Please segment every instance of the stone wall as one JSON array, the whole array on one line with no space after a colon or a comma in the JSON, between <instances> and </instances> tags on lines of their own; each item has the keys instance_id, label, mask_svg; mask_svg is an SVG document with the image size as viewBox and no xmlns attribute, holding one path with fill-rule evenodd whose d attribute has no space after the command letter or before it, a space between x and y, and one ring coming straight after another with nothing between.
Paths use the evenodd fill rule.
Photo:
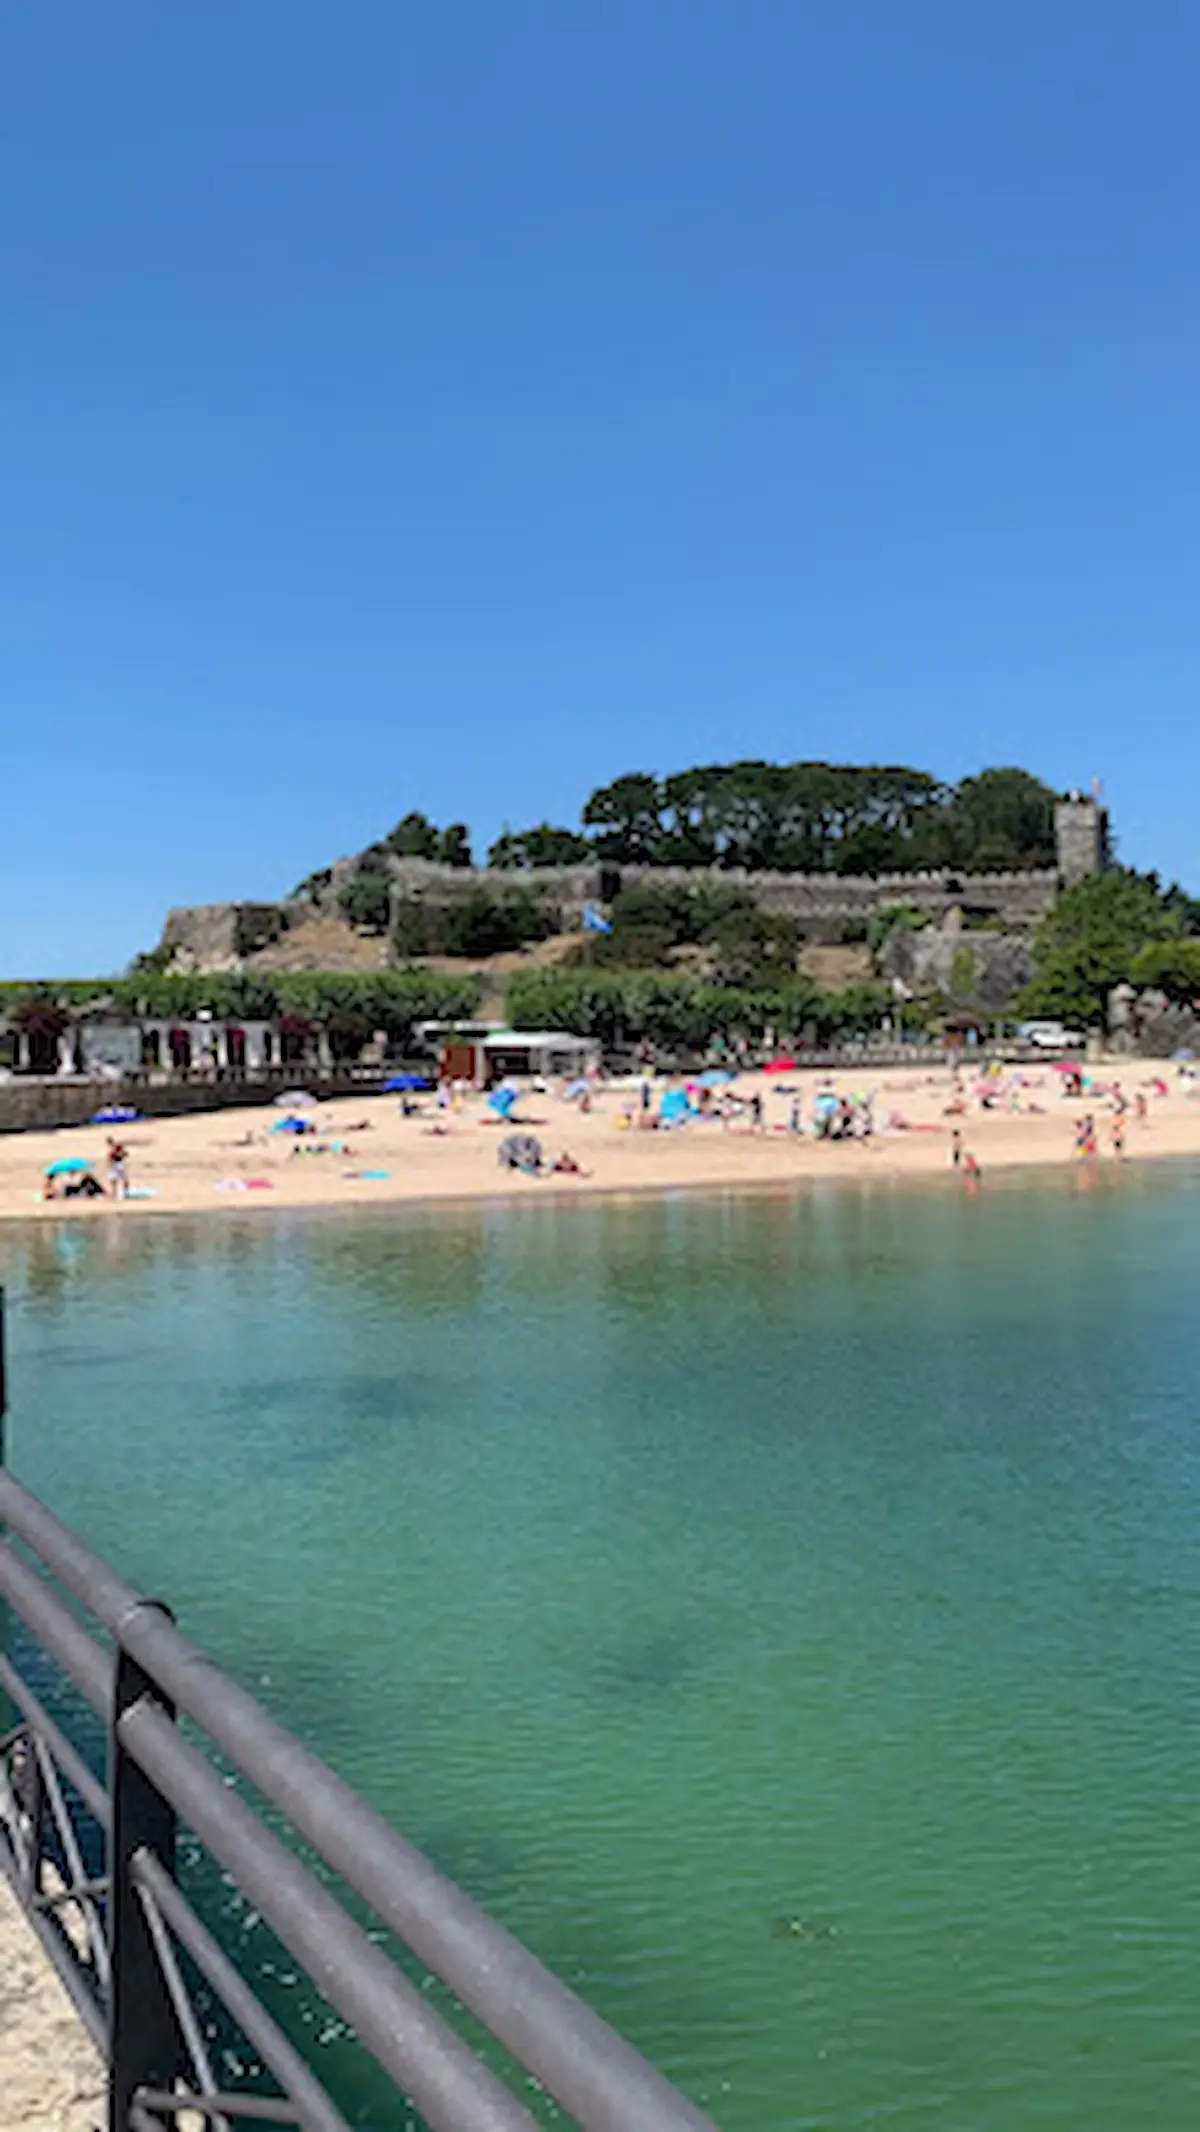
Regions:
<instances>
[{"instance_id":1,"label":"stone wall","mask_svg":"<svg viewBox=\"0 0 1200 2132\"><path fill-rule=\"evenodd\" d=\"M819 935L821 929L867 919L880 909L903 902L937 919L957 906L970 913L1032 926L1051 907L1059 888L1054 871L960 875L947 870L874 876L756 872L735 868L713 870L591 864L516 872L452 868L432 862L405 859L392 861L393 898L447 904L483 887L494 893L519 887L536 896L558 931L578 930L587 905L607 906L621 890L637 886L690 887L712 882L748 893L762 909L790 916ZM354 870L354 860L339 862L321 901L332 906Z\"/></svg>"},{"instance_id":2,"label":"stone wall","mask_svg":"<svg viewBox=\"0 0 1200 2132\"><path fill-rule=\"evenodd\" d=\"M901 980L909 992L920 995L936 991L960 1008L974 1008L995 1015L1010 1011L1032 972L1029 936L1002 931L966 930L954 913L945 924L916 931L899 929L891 935L881 956L884 975Z\"/></svg>"}]
</instances>

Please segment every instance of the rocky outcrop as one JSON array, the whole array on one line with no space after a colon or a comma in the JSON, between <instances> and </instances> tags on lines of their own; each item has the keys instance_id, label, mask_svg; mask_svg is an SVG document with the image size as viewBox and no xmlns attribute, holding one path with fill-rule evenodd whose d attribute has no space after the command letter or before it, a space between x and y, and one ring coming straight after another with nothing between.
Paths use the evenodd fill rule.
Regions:
<instances>
[{"instance_id":1,"label":"rocky outcrop","mask_svg":"<svg viewBox=\"0 0 1200 2132\"><path fill-rule=\"evenodd\" d=\"M1110 1047L1119 1053L1168 1059L1182 1051L1200 1055L1200 1016L1192 1007L1172 1003L1164 992L1148 989L1139 992L1130 984L1116 986L1109 994L1107 1013Z\"/></svg>"},{"instance_id":2,"label":"rocky outcrop","mask_svg":"<svg viewBox=\"0 0 1200 2132\"><path fill-rule=\"evenodd\" d=\"M915 930L901 927L891 934L881 956L882 974L901 983L914 996L937 994L954 1006L1001 1014L1010 1009L1031 974L1030 942L1026 935L996 930L967 930L960 911L952 911L941 925Z\"/></svg>"}]
</instances>

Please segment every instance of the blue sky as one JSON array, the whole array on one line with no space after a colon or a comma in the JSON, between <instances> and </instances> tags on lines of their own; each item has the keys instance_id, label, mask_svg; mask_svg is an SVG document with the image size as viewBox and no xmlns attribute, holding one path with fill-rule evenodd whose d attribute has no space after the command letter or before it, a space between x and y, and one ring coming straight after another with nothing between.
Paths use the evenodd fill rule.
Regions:
<instances>
[{"instance_id":1,"label":"blue sky","mask_svg":"<svg viewBox=\"0 0 1200 2132\"><path fill-rule=\"evenodd\" d=\"M1020 762L1058 785L1104 777L1124 857L1200 887L1195 825L1200 779L1198 77L1200 10L1180 3L778 0L458 0L449 8L390 1L60 1L5 9L0 27L0 598L0 974L112 970L155 940L167 904L275 894L416 806L490 836L543 817L574 821L586 792L615 773L746 755L909 761L952 778L991 762Z\"/></svg>"}]
</instances>

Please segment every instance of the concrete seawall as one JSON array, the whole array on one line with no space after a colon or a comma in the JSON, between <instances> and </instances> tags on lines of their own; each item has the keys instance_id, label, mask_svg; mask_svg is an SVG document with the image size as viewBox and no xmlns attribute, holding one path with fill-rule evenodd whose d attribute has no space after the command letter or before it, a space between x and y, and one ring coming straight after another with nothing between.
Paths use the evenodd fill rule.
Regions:
<instances>
[{"instance_id":1,"label":"concrete seawall","mask_svg":"<svg viewBox=\"0 0 1200 2132\"><path fill-rule=\"evenodd\" d=\"M341 1075L326 1078L314 1077L298 1067L290 1081L268 1080L181 1081L156 1083L136 1079L102 1082L64 1077L44 1078L23 1075L0 1083L0 1134L82 1125L90 1121L97 1109L111 1105L132 1107L145 1117L179 1116L272 1103L282 1087L305 1087L324 1097L378 1092L379 1076Z\"/></svg>"}]
</instances>

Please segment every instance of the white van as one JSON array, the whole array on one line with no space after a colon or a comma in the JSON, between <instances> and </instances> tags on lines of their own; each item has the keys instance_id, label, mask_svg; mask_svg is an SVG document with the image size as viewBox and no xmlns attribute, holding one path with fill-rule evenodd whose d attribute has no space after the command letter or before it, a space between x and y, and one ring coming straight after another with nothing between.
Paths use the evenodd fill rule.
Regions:
<instances>
[{"instance_id":1,"label":"white van","mask_svg":"<svg viewBox=\"0 0 1200 2132\"><path fill-rule=\"evenodd\" d=\"M1067 1028L1062 1022L1054 1020L1032 1020L1017 1025L1017 1035L1024 1041L1043 1049L1059 1051L1079 1050L1085 1046L1086 1040L1084 1033Z\"/></svg>"}]
</instances>

